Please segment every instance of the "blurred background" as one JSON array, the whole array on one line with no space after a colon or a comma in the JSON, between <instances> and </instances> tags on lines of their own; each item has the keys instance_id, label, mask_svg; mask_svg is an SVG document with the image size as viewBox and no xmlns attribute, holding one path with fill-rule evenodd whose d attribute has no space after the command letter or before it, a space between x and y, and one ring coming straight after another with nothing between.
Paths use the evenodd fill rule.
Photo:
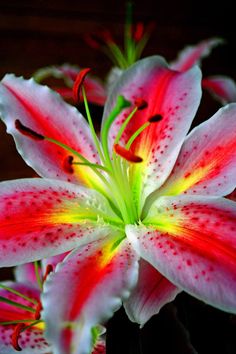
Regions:
<instances>
[{"instance_id":1,"label":"blurred background","mask_svg":"<svg viewBox=\"0 0 236 354\"><path fill-rule=\"evenodd\" d=\"M104 54L89 47L84 38L87 33L96 31L102 27L110 30L119 44L122 44L125 14L125 1L91 0L59 0L53 1L41 0L0 0L0 79L9 71L29 78L34 71L41 67L56 64L69 63L92 68L94 74L104 80L112 64ZM236 354L236 320L235 316L216 310L185 294L180 294L173 303L164 307L159 314L149 321L142 330L130 322L122 310L118 311L113 319L109 321L107 337L107 354L188 354L192 353L207 354L211 353ZM156 26L142 56L157 54L162 55L169 61L174 60L180 50L189 44L195 44L201 40L212 37L222 37L226 43L214 49L211 55L203 61L202 69L205 75L223 74L236 79L235 63L236 59L235 22L234 1L225 0L219 4L208 0L194 1L187 0L171 1L145 0L143 1L134 1L134 22L141 21L147 24L154 21ZM24 162L16 151L12 138L6 134L4 124L0 123L0 180L29 177L35 173ZM209 117L219 108L219 104L204 92L204 100L195 120L195 124ZM10 271L4 268L1 272L2 279L7 279L10 275ZM102 109L95 107L98 123L102 114Z\"/></svg>"}]
</instances>

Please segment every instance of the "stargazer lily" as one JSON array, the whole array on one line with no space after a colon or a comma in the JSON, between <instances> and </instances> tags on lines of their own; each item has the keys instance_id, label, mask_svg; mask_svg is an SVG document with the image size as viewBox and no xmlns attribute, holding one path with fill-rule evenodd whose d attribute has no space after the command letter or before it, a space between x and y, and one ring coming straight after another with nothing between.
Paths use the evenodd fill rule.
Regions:
<instances>
[{"instance_id":1,"label":"stargazer lily","mask_svg":"<svg viewBox=\"0 0 236 354\"><path fill-rule=\"evenodd\" d=\"M81 71L80 67L73 65L66 64L61 66L50 66L39 69L34 75L35 80L40 83L50 77L63 79L65 86L53 87L53 89L60 93L64 99L76 104L78 103L78 98L79 98L82 102L82 93L77 99L74 95L72 88L77 76ZM182 71L188 70L196 64L200 65L202 60L211 53L212 50L217 46L223 43L222 38L211 38L198 42L196 45L188 46L180 52L176 60L170 63L170 67L175 70ZM107 94L112 86L123 72L122 66L117 63L110 71L104 84L97 77L88 77L85 82L85 86L87 99L90 103L103 106L106 100ZM216 100L223 104L234 102L236 102L236 85L233 79L227 76L221 75L213 75L215 76L203 77L202 82L202 88L208 90ZM137 60L137 58L134 52L131 62L126 61L126 67L128 67Z\"/></svg>"},{"instance_id":2,"label":"stargazer lily","mask_svg":"<svg viewBox=\"0 0 236 354\"><path fill-rule=\"evenodd\" d=\"M0 283L0 346L0 354L15 354L18 350L23 354L51 354L53 349L49 345L44 336L45 323L41 316L42 307L41 300L41 295L44 283L49 273L53 271L53 267L59 262L63 260L64 255L59 255L44 260L42 263L43 269L39 268L38 263L29 263L18 266L14 269L15 277L15 281L8 281ZM104 329L99 327L94 331L93 344L93 349L92 354L105 354L105 339L99 335L104 333Z\"/></svg>"},{"instance_id":3,"label":"stargazer lily","mask_svg":"<svg viewBox=\"0 0 236 354\"><path fill-rule=\"evenodd\" d=\"M123 303L130 319L142 325L165 304L173 299L182 290L222 310L236 313L236 267L235 202L222 197L231 193L235 187L236 104L230 104L219 110L214 116L187 135L201 99L201 72L197 66L182 72L170 69L164 59L156 55L139 61L122 74L111 92L105 105L100 140L96 136L86 100L85 90L82 88L89 124L75 108L67 104L56 94L48 88L12 75L5 75L0 87L0 112L9 133L13 135L18 150L27 163L43 178L15 180L0 183L0 266L8 266L33 261L72 250L48 277L44 285L42 318L46 321L46 337L55 354L87 354L91 351L98 324L104 324Z\"/></svg>"},{"instance_id":4,"label":"stargazer lily","mask_svg":"<svg viewBox=\"0 0 236 354\"><path fill-rule=\"evenodd\" d=\"M44 330L44 324L40 317L41 317L40 313L42 308L40 297L41 292L35 276L34 265L30 263L15 268L15 281L7 281L0 284L0 350L1 354L13 354L20 350L24 354L49 354L51 349L43 334Z\"/></svg>"}]
</instances>

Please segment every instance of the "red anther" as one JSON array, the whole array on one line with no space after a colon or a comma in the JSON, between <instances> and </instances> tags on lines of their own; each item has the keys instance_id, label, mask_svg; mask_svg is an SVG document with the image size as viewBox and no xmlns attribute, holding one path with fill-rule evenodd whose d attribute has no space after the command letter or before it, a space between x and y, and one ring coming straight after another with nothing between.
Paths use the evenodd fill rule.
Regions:
<instances>
[{"instance_id":1,"label":"red anther","mask_svg":"<svg viewBox=\"0 0 236 354\"><path fill-rule=\"evenodd\" d=\"M97 33L90 33L85 35L84 38L87 43L93 48L95 49L99 49L104 48L107 44L111 43L115 43L111 34L108 30L99 28L96 32Z\"/></svg>"},{"instance_id":2,"label":"red anther","mask_svg":"<svg viewBox=\"0 0 236 354\"><path fill-rule=\"evenodd\" d=\"M16 351L21 351L22 349L19 344L19 342L18 344L20 334L22 330L25 326L25 324L24 323L20 323L16 325L12 334L11 341L11 343L13 347Z\"/></svg>"},{"instance_id":3,"label":"red anther","mask_svg":"<svg viewBox=\"0 0 236 354\"><path fill-rule=\"evenodd\" d=\"M43 278L43 283L46 281L47 277L53 270L53 266L50 264L49 263L46 267L46 268Z\"/></svg>"},{"instance_id":4,"label":"red anther","mask_svg":"<svg viewBox=\"0 0 236 354\"><path fill-rule=\"evenodd\" d=\"M94 49L99 49L101 48L101 44L99 39L98 41L96 37L93 33L87 33L89 34L85 34L84 39L89 46Z\"/></svg>"},{"instance_id":5,"label":"red anther","mask_svg":"<svg viewBox=\"0 0 236 354\"><path fill-rule=\"evenodd\" d=\"M101 35L100 33L102 39L104 40L105 44L115 43L114 42L114 40L110 32L111 31L109 31L105 29L102 32L101 30Z\"/></svg>"},{"instance_id":6,"label":"red anther","mask_svg":"<svg viewBox=\"0 0 236 354\"><path fill-rule=\"evenodd\" d=\"M144 160L142 158L134 154L129 150L126 149L118 144L115 144L114 147L114 151L119 155L126 160L130 162L136 163L140 163Z\"/></svg>"},{"instance_id":7,"label":"red anther","mask_svg":"<svg viewBox=\"0 0 236 354\"><path fill-rule=\"evenodd\" d=\"M42 307L42 305L40 301L39 301L36 307L34 316L35 318L35 320L39 320L41 316L40 311L41 313Z\"/></svg>"},{"instance_id":8,"label":"red anther","mask_svg":"<svg viewBox=\"0 0 236 354\"><path fill-rule=\"evenodd\" d=\"M148 104L144 99L140 98L136 98L134 102L135 106L137 106L138 110L142 110L146 108L147 108Z\"/></svg>"},{"instance_id":9,"label":"red anther","mask_svg":"<svg viewBox=\"0 0 236 354\"><path fill-rule=\"evenodd\" d=\"M144 34L144 24L142 22L138 22L135 27L134 29L133 38L135 42L139 42L142 38Z\"/></svg>"},{"instance_id":10,"label":"red anther","mask_svg":"<svg viewBox=\"0 0 236 354\"><path fill-rule=\"evenodd\" d=\"M70 174L74 173L74 170L72 166L73 158L74 157L70 155L66 157L63 162L63 167L64 171Z\"/></svg>"},{"instance_id":11,"label":"red anther","mask_svg":"<svg viewBox=\"0 0 236 354\"><path fill-rule=\"evenodd\" d=\"M164 117L160 114L155 114L157 115L154 115L148 118L148 121L151 123L153 123L161 121L163 118Z\"/></svg>"},{"instance_id":12,"label":"red anther","mask_svg":"<svg viewBox=\"0 0 236 354\"><path fill-rule=\"evenodd\" d=\"M80 94L81 88L85 79L86 75L92 70L90 68L86 68L82 70L81 70L79 74L77 76L73 86L73 93L75 102L78 103L80 99Z\"/></svg>"},{"instance_id":13,"label":"red anther","mask_svg":"<svg viewBox=\"0 0 236 354\"><path fill-rule=\"evenodd\" d=\"M43 140L45 139L44 136L23 125L20 120L16 119L15 122L15 128L22 134L34 140Z\"/></svg>"}]
</instances>

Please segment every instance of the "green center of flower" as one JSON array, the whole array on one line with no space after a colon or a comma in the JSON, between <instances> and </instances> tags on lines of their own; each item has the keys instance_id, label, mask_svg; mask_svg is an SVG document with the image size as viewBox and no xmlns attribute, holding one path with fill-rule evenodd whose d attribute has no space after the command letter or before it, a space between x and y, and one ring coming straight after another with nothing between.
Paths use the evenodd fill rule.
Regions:
<instances>
[{"instance_id":1,"label":"green center of flower","mask_svg":"<svg viewBox=\"0 0 236 354\"><path fill-rule=\"evenodd\" d=\"M139 212L139 208L135 203L130 175L131 168L133 164L142 163L143 160L141 156L137 156L131 149L131 147L136 138L151 124L158 122L162 118L159 114L151 117L142 125L133 132L124 146L122 146L121 141L122 136L127 126L138 110L143 110L148 106L147 102L140 98L135 100L134 105L129 114L120 127L113 142L113 150L109 149L109 134L112 124L124 109L131 106L131 103L122 96L118 96L115 104L108 117L106 118L101 131L101 140L98 139L90 113L85 91L82 84L81 87L87 117L93 141L100 159L100 164L93 163L81 154L67 145L50 137L45 136L38 133L25 126L18 120L15 121L15 126L18 131L30 138L38 141L45 140L61 147L69 153L63 163L63 167L64 171L70 174L74 173L73 166L77 165L89 167L98 178L98 183L92 181L92 187L104 195L109 202L113 210L119 218L123 220L124 224L131 224L138 223L140 218Z\"/></svg>"},{"instance_id":2,"label":"green center of flower","mask_svg":"<svg viewBox=\"0 0 236 354\"><path fill-rule=\"evenodd\" d=\"M109 132L113 122L124 109L131 106L130 102L126 100L123 96L118 96L116 103L109 115L106 119L101 131L101 141L98 140L90 114L85 92L83 86L82 89L83 97L87 116L92 136L102 164L98 165L91 164L89 165L98 175L104 188L104 193L117 215L122 218L125 224L135 223L138 222L139 218L138 212L134 202L130 180L130 164L143 162L141 156L136 156L130 149L132 144L142 131L150 125L153 121L148 121L132 134L125 146L120 146L120 141L123 133L138 109L143 109L147 107L147 103L142 100L138 100L127 117L121 125L113 142L113 151L109 151Z\"/></svg>"}]
</instances>

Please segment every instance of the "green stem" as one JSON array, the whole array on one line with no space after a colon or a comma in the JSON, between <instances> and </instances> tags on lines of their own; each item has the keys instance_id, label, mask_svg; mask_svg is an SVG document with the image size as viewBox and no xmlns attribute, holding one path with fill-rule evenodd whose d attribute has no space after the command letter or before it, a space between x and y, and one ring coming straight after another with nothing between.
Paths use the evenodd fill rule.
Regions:
<instances>
[{"instance_id":1,"label":"green stem","mask_svg":"<svg viewBox=\"0 0 236 354\"><path fill-rule=\"evenodd\" d=\"M91 163L87 162L89 163L76 162L72 162L72 164L84 166L88 166L92 168L99 169L103 170L104 171L109 173L110 171L109 169L101 165Z\"/></svg>"},{"instance_id":2,"label":"green stem","mask_svg":"<svg viewBox=\"0 0 236 354\"><path fill-rule=\"evenodd\" d=\"M20 323L26 323L30 322L34 323L36 322L35 319L22 319L20 320L7 321L1 322L0 321L0 325L8 325Z\"/></svg>"},{"instance_id":3,"label":"green stem","mask_svg":"<svg viewBox=\"0 0 236 354\"><path fill-rule=\"evenodd\" d=\"M150 124L150 122L147 122L143 124L140 128L136 130L134 134L130 137L129 141L126 143L125 148L129 150L133 142L143 130L145 130Z\"/></svg>"},{"instance_id":4,"label":"green stem","mask_svg":"<svg viewBox=\"0 0 236 354\"><path fill-rule=\"evenodd\" d=\"M30 307L19 303L11 300L4 297L0 296L0 302L3 302L13 306L16 307L23 309L30 312L35 313L35 309L34 309Z\"/></svg>"},{"instance_id":5,"label":"green stem","mask_svg":"<svg viewBox=\"0 0 236 354\"><path fill-rule=\"evenodd\" d=\"M34 264L35 275L37 280L38 285L40 289L43 289L43 285L39 270L39 266L38 261L35 261Z\"/></svg>"},{"instance_id":6,"label":"green stem","mask_svg":"<svg viewBox=\"0 0 236 354\"><path fill-rule=\"evenodd\" d=\"M138 109L136 106L131 113L130 113L121 126L116 136L114 143L114 145L118 143L124 131L131 119L134 115Z\"/></svg>"},{"instance_id":7,"label":"green stem","mask_svg":"<svg viewBox=\"0 0 236 354\"><path fill-rule=\"evenodd\" d=\"M28 325L23 328L22 328L21 332L23 332L29 328L30 328L38 324L39 323L45 322L42 320L35 320L30 324Z\"/></svg>"},{"instance_id":8,"label":"green stem","mask_svg":"<svg viewBox=\"0 0 236 354\"><path fill-rule=\"evenodd\" d=\"M45 140L50 142L54 144L59 146L67 151L71 152L73 154L83 161L88 167L92 168L93 172L104 182L105 179L103 175L96 170L98 169L93 169L95 168L90 166L93 164L82 155L75 150L71 148L65 144L58 141L52 138L48 137L44 137Z\"/></svg>"},{"instance_id":9,"label":"green stem","mask_svg":"<svg viewBox=\"0 0 236 354\"><path fill-rule=\"evenodd\" d=\"M4 288L3 289L8 291L28 301L36 305L39 303L35 300L31 298L30 298L27 296L14 289L9 287L2 284L0 284L0 288Z\"/></svg>"},{"instance_id":10,"label":"green stem","mask_svg":"<svg viewBox=\"0 0 236 354\"><path fill-rule=\"evenodd\" d=\"M129 65L130 63L130 59L131 53L133 50L132 30L133 5L132 1L128 1L126 5L126 19L125 23L124 40L124 45L127 61Z\"/></svg>"},{"instance_id":11,"label":"green stem","mask_svg":"<svg viewBox=\"0 0 236 354\"><path fill-rule=\"evenodd\" d=\"M90 129L93 139L99 155L102 161L104 162L104 158L100 145L100 143L97 136L93 123L89 109L88 103L85 90L83 84L82 86L82 92L84 103L86 113Z\"/></svg>"},{"instance_id":12,"label":"green stem","mask_svg":"<svg viewBox=\"0 0 236 354\"><path fill-rule=\"evenodd\" d=\"M102 129L101 134L101 141L104 153L105 158L108 165L111 167L111 162L109 153L108 142L108 136L109 130L116 117L120 114L123 109L130 106L130 102L127 101L124 97L120 95L120 96L117 97L117 100L115 106L112 110L110 114L107 118Z\"/></svg>"},{"instance_id":13,"label":"green stem","mask_svg":"<svg viewBox=\"0 0 236 354\"><path fill-rule=\"evenodd\" d=\"M127 62L122 52L118 46L114 43L112 42L107 44L108 46L108 47L113 54L116 59L118 66L122 69L126 69L128 66Z\"/></svg>"}]
</instances>

